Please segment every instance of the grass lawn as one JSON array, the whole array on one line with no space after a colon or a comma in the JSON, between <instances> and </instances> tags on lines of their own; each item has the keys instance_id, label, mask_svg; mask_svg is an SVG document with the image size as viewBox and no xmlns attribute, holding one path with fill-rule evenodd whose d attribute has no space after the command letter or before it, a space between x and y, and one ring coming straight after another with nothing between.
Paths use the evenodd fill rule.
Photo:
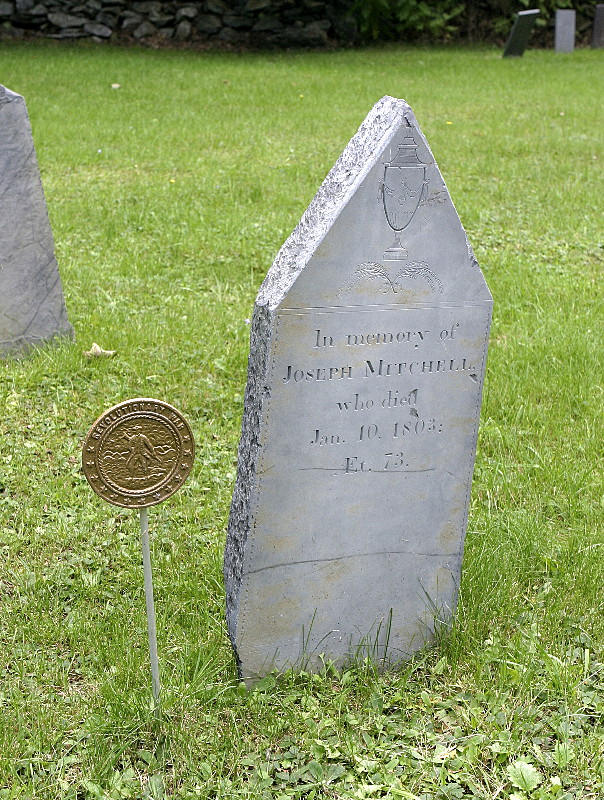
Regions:
<instances>
[{"instance_id":1,"label":"grass lawn","mask_svg":"<svg viewBox=\"0 0 604 800\"><path fill-rule=\"evenodd\" d=\"M0 363L0 799L239 798L355 798L561 800L604 797L604 542L602 478L603 358L602 51L581 50L569 55L529 50L522 59L501 59L499 50L382 48L326 53L242 55L3 42L0 51L0 83L26 96L70 316L78 341L43 348L24 360ZM374 102L387 93L409 101L429 141L494 296L495 306L458 618L452 633L397 674L376 675L367 663L346 671L265 679L252 693L240 688L223 618L222 551L236 462L251 313L255 294L273 258L333 163ZM137 515L108 505L93 495L80 470L80 443L93 420L109 405L134 396L157 396L181 408L194 428L199 453L191 478L180 493L149 512L164 700L162 722L153 719ZM118 353L111 359L85 359L93 341Z\"/></svg>"}]
</instances>

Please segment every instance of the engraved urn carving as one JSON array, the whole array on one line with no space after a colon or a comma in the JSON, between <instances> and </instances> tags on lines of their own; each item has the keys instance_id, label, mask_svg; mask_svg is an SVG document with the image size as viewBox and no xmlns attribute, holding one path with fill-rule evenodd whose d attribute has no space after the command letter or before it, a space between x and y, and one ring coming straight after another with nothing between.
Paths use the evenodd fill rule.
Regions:
<instances>
[{"instance_id":1,"label":"engraved urn carving","mask_svg":"<svg viewBox=\"0 0 604 800\"><path fill-rule=\"evenodd\" d=\"M417 144L412 134L408 133L397 147L397 155L384 165L384 173L379 190L388 224L395 234L394 241L384 253L383 259L387 261L405 260L408 256L407 250L402 246L400 234L408 226L414 216L427 188L426 173L426 165L419 161L417 154Z\"/></svg>"}]
</instances>

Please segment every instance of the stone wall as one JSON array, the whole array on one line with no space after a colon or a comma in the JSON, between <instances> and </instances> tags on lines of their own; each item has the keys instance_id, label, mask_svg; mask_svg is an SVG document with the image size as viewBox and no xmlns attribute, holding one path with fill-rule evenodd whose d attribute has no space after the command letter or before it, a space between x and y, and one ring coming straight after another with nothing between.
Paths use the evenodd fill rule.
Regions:
<instances>
[{"instance_id":1,"label":"stone wall","mask_svg":"<svg viewBox=\"0 0 604 800\"><path fill-rule=\"evenodd\" d=\"M350 0L206 0L195 2L148 0L133 2L118 0L0 0L0 29L7 35L20 36L33 32L57 39L91 38L97 41L124 40L155 42L192 42L261 47L321 47L333 43L353 43L357 32L356 23L349 13Z\"/></svg>"}]
</instances>

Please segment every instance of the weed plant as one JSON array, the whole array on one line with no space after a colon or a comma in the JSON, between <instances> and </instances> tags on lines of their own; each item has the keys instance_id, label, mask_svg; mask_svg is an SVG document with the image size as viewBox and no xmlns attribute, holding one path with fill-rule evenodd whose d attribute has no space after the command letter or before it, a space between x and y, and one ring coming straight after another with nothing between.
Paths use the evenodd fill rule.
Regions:
<instances>
[{"instance_id":1,"label":"weed plant","mask_svg":"<svg viewBox=\"0 0 604 800\"><path fill-rule=\"evenodd\" d=\"M0 799L83 800L130 798L226 799L351 798L571 800L604 798L604 553L601 422L604 415L602 269L602 53L584 50L567 55L535 51L504 61L494 49L411 49L396 47L326 53L244 55L5 42L0 53L0 81L27 99L69 313L78 337L0 364ZM236 457L253 299L272 259L371 105L386 93L410 102L434 153L496 299L458 615L452 631L395 673L379 675L365 662L338 674L328 663L321 674L269 676L250 693L240 686L225 630L221 562ZM158 724L152 713L137 515L108 505L92 494L80 469L80 444L91 423L107 406L134 396L157 396L181 408L194 427L199 457L182 492L150 511L164 713ZM114 358L85 358L93 342L118 353Z\"/></svg>"}]
</instances>

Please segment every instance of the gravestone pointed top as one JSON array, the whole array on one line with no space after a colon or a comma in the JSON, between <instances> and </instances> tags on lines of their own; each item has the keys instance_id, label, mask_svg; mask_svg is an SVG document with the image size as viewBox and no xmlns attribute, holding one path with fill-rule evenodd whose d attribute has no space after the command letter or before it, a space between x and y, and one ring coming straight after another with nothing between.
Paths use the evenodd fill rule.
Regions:
<instances>
[{"instance_id":1,"label":"gravestone pointed top","mask_svg":"<svg viewBox=\"0 0 604 800\"><path fill-rule=\"evenodd\" d=\"M275 307L279 304L333 223L396 129L406 120L414 120L413 112L404 100L386 96L376 103L329 173L294 231L281 248L259 292L258 303Z\"/></svg>"},{"instance_id":2,"label":"gravestone pointed top","mask_svg":"<svg viewBox=\"0 0 604 800\"><path fill-rule=\"evenodd\" d=\"M367 298L359 296L360 286L353 292L345 291L342 285L342 260L354 265L372 263L381 245L381 238L389 227L397 240L397 230L382 209L390 191L387 181L382 180L385 164L392 168L386 175L397 175L397 168L408 167L400 174L407 175L408 193L404 200L397 196L395 207L409 218L404 220L405 236L411 244L420 236L423 241L422 251L427 261L440 258L441 239L450 231L455 247L450 250L446 265L439 277L439 291L448 297L471 293L486 299L490 297L480 271L473 268L475 260L430 149L408 104L403 100L386 96L375 105L328 175L294 231L281 248L259 291L257 303L274 309L285 303L289 307L316 305L322 295L329 306L366 302ZM402 246L383 256L391 267L399 266L408 258ZM418 302L432 294L433 288L420 281L406 285L407 293L415 287ZM374 183L370 192L358 192L366 180ZM460 270L469 270L470 281L460 281ZM377 216L377 225L363 225L362 220ZM311 261L322 265L311 271L305 269ZM356 272L353 268L349 277L353 280ZM420 180L416 188L412 184L414 179ZM417 224L408 225L415 216ZM368 177L373 171L378 177ZM337 251L337 259L330 257Z\"/></svg>"},{"instance_id":3,"label":"gravestone pointed top","mask_svg":"<svg viewBox=\"0 0 604 800\"><path fill-rule=\"evenodd\" d=\"M23 97L0 85L0 207L3 223L0 227L0 355L20 353L57 335L73 336L73 329L67 318L60 277L54 254L54 246L27 111Z\"/></svg>"},{"instance_id":4,"label":"gravestone pointed top","mask_svg":"<svg viewBox=\"0 0 604 800\"><path fill-rule=\"evenodd\" d=\"M251 682L272 670L291 667L320 668L323 657L340 665L365 655L382 664L399 662L429 641L437 625L449 620L455 606L467 516L492 299L433 156L408 104L386 96L373 108L328 175L291 236L282 247L259 292L254 312L237 481L233 496L225 556L228 628L243 678Z\"/></svg>"}]
</instances>

